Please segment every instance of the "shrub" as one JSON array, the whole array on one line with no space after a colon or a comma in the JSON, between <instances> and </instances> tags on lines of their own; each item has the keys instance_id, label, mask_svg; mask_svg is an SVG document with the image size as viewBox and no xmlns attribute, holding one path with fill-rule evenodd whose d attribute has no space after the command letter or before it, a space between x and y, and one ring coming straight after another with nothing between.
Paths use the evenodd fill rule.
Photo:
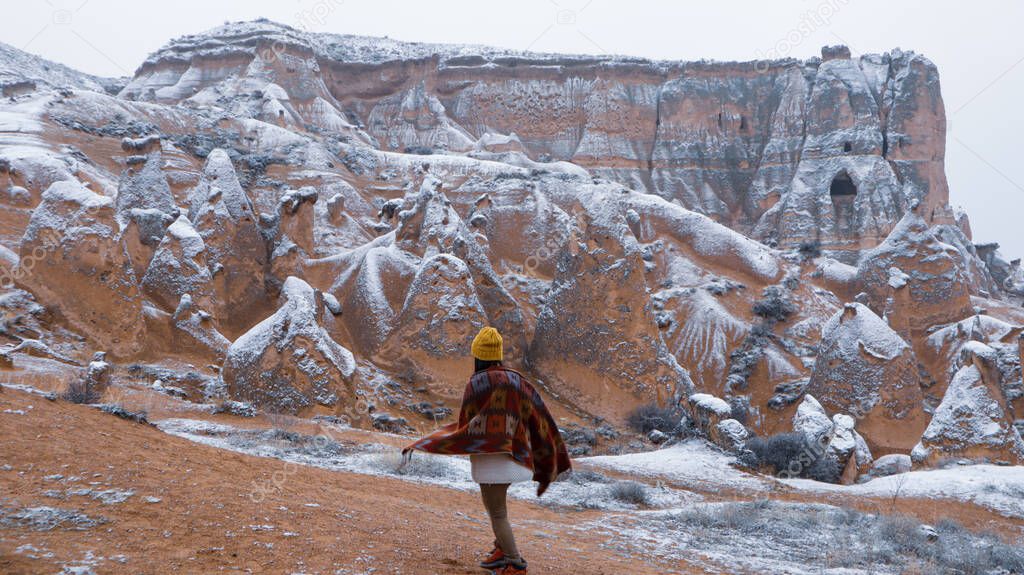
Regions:
<instances>
[{"instance_id":1,"label":"shrub","mask_svg":"<svg viewBox=\"0 0 1024 575\"><path fill-rule=\"evenodd\" d=\"M101 393L92 387L89 381L85 378L81 378L70 382L65 390L61 395L61 399L77 404L91 404L99 402L101 397Z\"/></svg>"},{"instance_id":2,"label":"shrub","mask_svg":"<svg viewBox=\"0 0 1024 575\"><path fill-rule=\"evenodd\" d=\"M683 416L682 412L676 407L661 407L652 403L638 407L627 416L627 423L631 429L645 435L656 429L666 433L675 433L680 431L680 422Z\"/></svg>"},{"instance_id":3,"label":"shrub","mask_svg":"<svg viewBox=\"0 0 1024 575\"><path fill-rule=\"evenodd\" d=\"M768 320L780 322L785 320L796 311L795 307L784 294L782 290L775 286L770 286L764 290L762 299L754 303L752 309L753 313Z\"/></svg>"},{"instance_id":4,"label":"shrub","mask_svg":"<svg viewBox=\"0 0 1024 575\"><path fill-rule=\"evenodd\" d=\"M755 456L756 466L761 467L770 467L773 473L778 474L789 469L791 462L796 461L806 447L806 442L802 433L792 432L765 437L754 437L748 440L745 446Z\"/></svg>"},{"instance_id":5,"label":"shrub","mask_svg":"<svg viewBox=\"0 0 1024 575\"><path fill-rule=\"evenodd\" d=\"M423 155L434 155L434 148L427 146L408 146L404 148L404 154Z\"/></svg>"},{"instance_id":6,"label":"shrub","mask_svg":"<svg viewBox=\"0 0 1024 575\"><path fill-rule=\"evenodd\" d=\"M742 462L751 467L769 467L774 474L805 478L832 483L838 482L841 474L837 460L826 453L822 453L819 447L808 442L801 432L789 432L766 437L754 437L746 442L745 448L748 452Z\"/></svg>"},{"instance_id":7,"label":"shrub","mask_svg":"<svg viewBox=\"0 0 1024 575\"><path fill-rule=\"evenodd\" d=\"M590 483L599 483L604 484L612 482L613 480L607 476L590 470L580 469L575 469L564 476L565 480L580 485L584 485Z\"/></svg>"},{"instance_id":8,"label":"shrub","mask_svg":"<svg viewBox=\"0 0 1024 575\"><path fill-rule=\"evenodd\" d=\"M816 240L812 241L802 242L798 248L798 252L802 260L812 260L821 256L821 242Z\"/></svg>"},{"instance_id":9,"label":"shrub","mask_svg":"<svg viewBox=\"0 0 1024 575\"><path fill-rule=\"evenodd\" d=\"M609 497L620 502L633 505L641 505L645 506L650 504L651 498L647 486L641 483L633 481L620 481L609 485L608 490Z\"/></svg>"},{"instance_id":10,"label":"shrub","mask_svg":"<svg viewBox=\"0 0 1024 575\"><path fill-rule=\"evenodd\" d=\"M144 411L133 412L118 404L104 404L99 406L99 409L106 413L110 414L123 419L137 423L145 424L149 424L147 413Z\"/></svg>"},{"instance_id":11,"label":"shrub","mask_svg":"<svg viewBox=\"0 0 1024 575\"><path fill-rule=\"evenodd\" d=\"M829 483L839 483L842 471L836 458L830 455L825 455L820 457L808 466L802 476L812 480Z\"/></svg>"}]
</instances>

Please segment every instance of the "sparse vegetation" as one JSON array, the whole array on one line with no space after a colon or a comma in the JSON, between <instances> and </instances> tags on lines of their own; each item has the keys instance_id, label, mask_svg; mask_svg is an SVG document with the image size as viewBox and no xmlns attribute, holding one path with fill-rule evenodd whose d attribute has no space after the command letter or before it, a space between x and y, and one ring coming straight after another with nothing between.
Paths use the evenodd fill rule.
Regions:
<instances>
[{"instance_id":1,"label":"sparse vegetation","mask_svg":"<svg viewBox=\"0 0 1024 575\"><path fill-rule=\"evenodd\" d=\"M796 308L779 286L770 286L764 289L762 298L754 303L752 309L754 314L763 318L777 322L785 321L791 315L796 312Z\"/></svg>"},{"instance_id":2,"label":"sparse vegetation","mask_svg":"<svg viewBox=\"0 0 1024 575\"><path fill-rule=\"evenodd\" d=\"M797 250L800 257L803 261L807 261L815 259L822 255L821 248L821 242L816 240L812 241L807 241L800 243Z\"/></svg>"},{"instance_id":3,"label":"sparse vegetation","mask_svg":"<svg viewBox=\"0 0 1024 575\"><path fill-rule=\"evenodd\" d=\"M651 503L651 499L647 485L634 481L619 481L609 485L608 490L609 496L614 500L631 505L646 506Z\"/></svg>"},{"instance_id":4,"label":"sparse vegetation","mask_svg":"<svg viewBox=\"0 0 1024 575\"><path fill-rule=\"evenodd\" d=\"M627 423L631 429L645 435L654 430L669 434L681 433L683 414L678 407L661 407L652 403L638 407L627 416Z\"/></svg>"},{"instance_id":5,"label":"sparse vegetation","mask_svg":"<svg viewBox=\"0 0 1024 575\"><path fill-rule=\"evenodd\" d=\"M764 546L753 554L755 558L771 553L770 549L784 549L788 560L819 566L825 557L830 567L874 571L880 567L894 567L901 572L979 574L988 573L1024 573L1024 547L1007 544L993 534L973 533L954 521L944 519L931 529L909 516L868 514L849 508L762 500L751 502L706 504L689 507L668 517L665 524L668 531L685 530L691 547L704 549L722 544L743 546L753 539L764 542Z\"/></svg>"},{"instance_id":6,"label":"sparse vegetation","mask_svg":"<svg viewBox=\"0 0 1024 575\"><path fill-rule=\"evenodd\" d=\"M408 146L404 148L404 154L423 155L432 155L436 152L431 146L425 146L418 145L416 146Z\"/></svg>"},{"instance_id":7,"label":"sparse vegetation","mask_svg":"<svg viewBox=\"0 0 1024 575\"><path fill-rule=\"evenodd\" d=\"M91 404L99 402L101 398L101 393L93 387L87 378L83 377L69 382L65 390L60 397L65 400L77 404Z\"/></svg>"},{"instance_id":8,"label":"sparse vegetation","mask_svg":"<svg viewBox=\"0 0 1024 575\"><path fill-rule=\"evenodd\" d=\"M764 437L754 437L747 441L745 456L741 458L745 464L753 468L768 468L773 474L805 478L832 483L838 482L841 471L836 460L824 452L819 446L809 443L801 432L791 432Z\"/></svg>"},{"instance_id":9,"label":"sparse vegetation","mask_svg":"<svg viewBox=\"0 0 1024 575\"><path fill-rule=\"evenodd\" d=\"M144 424L149 424L148 415L145 411L138 411L134 412L127 409L123 406L119 404L104 404L99 406L99 409L106 413L132 422Z\"/></svg>"}]
</instances>

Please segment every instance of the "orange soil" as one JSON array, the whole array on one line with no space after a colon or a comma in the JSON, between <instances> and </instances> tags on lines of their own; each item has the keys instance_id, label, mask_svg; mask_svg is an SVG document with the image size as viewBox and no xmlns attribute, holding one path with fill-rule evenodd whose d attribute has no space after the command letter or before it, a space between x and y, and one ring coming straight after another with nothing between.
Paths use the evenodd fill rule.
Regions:
<instances>
[{"instance_id":1,"label":"orange soil","mask_svg":"<svg viewBox=\"0 0 1024 575\"><path fill-rule=\"evenodd\" d=\"M49 506L74 509L109 522L80 532L60 528L43 532L19 528L0 530L0 573L56 573L62 564L81 559L90 551L100 557L127 556L124 564L108 559L97 564L96 573L209 573L223 571L263 573L335 573L361 573L372 567L379 573L483 573L476 565L480 553L489 550L491 538L482 505L472 494L385 478L334 472L223 451L164 434L153 427L132 423L90 408L7 389L0 394L0 461L13 467L0 473L0 505L7 507ZM534 573L650 574L704 572L678 564L656 565L639 558L624 558L602 547L602 539L577 528L602 516L600 512L554 511L528 502L512 501L511 510L524 553ZM134 489L136 494L123 503L108 505L81 495L59 500L43 495L48 489ZM14 550L26 543L55 553L53 558L31 559ZM43 479L54 474L82 477L72 484ZM258 504L249 496L256 487L266 497ZM146 496L160 497L160 503L145 503ZM25 415L2 413L6 409L27 411ZM273 530L263 531L249 526L273 525Z\"/></svg>"},{"instance_id":2,"label":"orange soil","mask_svg":"<svg viewBox=\"0 0 1024 575\"><path fill-rule=\"evenodd\" d=\"M0 529L0 573L53 573L90 552L109 559L98 562L96 573L210 573L223 571L261 573L362 573L373 567L377 573L483 573L475 563L491 541L485 514L474 494L398 480L322 470L207 447L88 408L9 389L0 392L0 465L10 464L11 470L0 469L0 507L53 506L108 519L107 523L80 532L58 528L43 532L19 528ZM597 511L554 510L515 499L510 506L521 545L534 573L588 573L603 574L708 573L714 571L678 562L662 563L650 556L625 557L605 547L605 536L584 527L607 515ZM831 494L815 495L783 488L770 494L774 500L817 501L875 512L908 514L930 524L949 516L975 530L989 530L1017 537L1024 529L1024 523L967 503L906 498L868 498ZM81 495L56 500L43 492L80 488L133 490L135 494L123 503L108 505ZM334 438L344 443L370 442L402 445L404 438L356 430L332 432ZM261 426L261 420L191 413L187 417L215 419L241 427ZM700 492L708 501L750 499L750 494L732 493L709 486L713 491ZM26 544L55 553L52 558L32 559L14 550ZM149 402L153 415L177 417L171 399L165 408ZM317 433L315 425L296 419L294 431ZM81 477L69 483L44 479L55 474ZM147 495L161 498L160 503L145 503ZM123 564L109 558L120 555L128 558ZM25 415L3 413L7 410L25 410Z\"/></svg>"}]
</instances>

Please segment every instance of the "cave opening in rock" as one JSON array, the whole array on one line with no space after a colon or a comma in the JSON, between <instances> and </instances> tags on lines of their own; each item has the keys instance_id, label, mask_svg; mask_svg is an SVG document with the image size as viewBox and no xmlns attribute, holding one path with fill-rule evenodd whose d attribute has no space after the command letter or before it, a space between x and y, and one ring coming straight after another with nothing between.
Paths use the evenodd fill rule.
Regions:
<instances>
[{"instance_id":1,"label":"cave opening in rock","mask_svg":"<svg viewBox=\"0 0 1024 575\"><path fill-rule=\"evenodd\" d=\"M851 152L852 150L852 144L849 142L845 142L843 145L843 151L846 152Z\"/></svg>"},{"instance_id":2,"label":"cave opening in rock","mask_svg":"<svg viewBox=\"0 0 1024 575\"><path fill-rule=\"evenodd\" d=\"M834 198L838 196L854 196L857 194L857 190L856 186L846 171L840 171L833 179L830 185L830 195Z\"/></svg>"},{"instance_id":3,"label":"cave opening in rock","mask_svg":"<svg viewBox=\"0 0 1024 575\"><path fill-rule=\"evenodd\" d=\"M835 232L842 237L852 237L856 236L857 223L855 203L858 188L844 169L834 176L830 185L830 195L834 212Z\"/></svg>"}]
</instances>

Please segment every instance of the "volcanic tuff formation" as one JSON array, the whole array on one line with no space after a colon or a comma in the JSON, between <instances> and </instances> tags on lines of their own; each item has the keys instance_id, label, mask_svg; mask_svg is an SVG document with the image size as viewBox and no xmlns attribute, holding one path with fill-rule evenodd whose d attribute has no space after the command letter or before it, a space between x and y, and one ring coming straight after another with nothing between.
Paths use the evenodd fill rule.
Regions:
<instances>
[{"instance_id":1,"label":"volcanic tuff formation","mask_svg":"<svg viewBox=\"0 0 1024 575\"><path fill-rule=\"evenodd\" d=\"M254 402L260 409L351 417L358 424L415 425L457 407L468 371L468 339L483 324L501 329L511 364L529 373L560 412L583 421L598 417L620 426L631 410L646 403L680 404L712 440L737 451L748 434L820 428L832 434L829 450L851 477L879 456L914 453L919 465L947 456L1012 460L1023 454L1014 422L1024 417L1020 368L1022 271L992 246L973 246L966 215L950 207L943 165L945 122L937 70L924 56L902 51L851 58L847 49L829 49L823 59L746 62L658 62L634 58L550 55L303 32L267 21L231 24L173 41L147 59L130 80L97 80L4 46L4 102L0 104L0 272L12 294L1 301L30 320L3 337L34 340L84 362L96 348L108 351L114 361L159 363L173 358L204 366L211 384L188 395ZM985 406L984 414L965 415L966 405ZM18 351L3 355L17 366Z\"/></svg>"}]
</instances>

